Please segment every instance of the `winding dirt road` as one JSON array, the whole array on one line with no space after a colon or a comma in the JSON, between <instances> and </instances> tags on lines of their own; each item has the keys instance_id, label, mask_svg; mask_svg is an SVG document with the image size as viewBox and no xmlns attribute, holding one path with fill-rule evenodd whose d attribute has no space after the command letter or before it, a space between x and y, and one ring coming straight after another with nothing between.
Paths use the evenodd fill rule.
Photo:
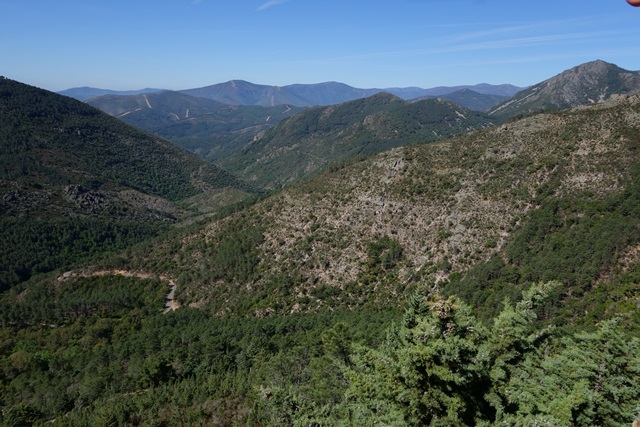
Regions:
<instances>
[{"instance_id":1,"label":"winding dirt road","mask_svg":"<svg viewBox=\"0 0 640 427\"><path fill-rule=\"evenodd\" d=\"M171 280L169 280L170 290L165 299L165 309L163 312L164 315L170 311L174 311L178 309L179 308L179 304L177 302L174 298L174 296L176 288L176 284Z\"/></svg>"}]
</instances>

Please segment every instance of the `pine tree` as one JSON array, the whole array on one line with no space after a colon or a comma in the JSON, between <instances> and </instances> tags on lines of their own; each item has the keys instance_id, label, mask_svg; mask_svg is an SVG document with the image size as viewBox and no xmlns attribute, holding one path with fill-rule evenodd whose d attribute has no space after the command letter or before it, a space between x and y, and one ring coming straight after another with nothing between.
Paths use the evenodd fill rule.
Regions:
<instances>
[{"instance_id":1,"label":"pine tree","mask_svg":"<svg viewBox=\"0 0 640 427\"><path fill-rule=\"evenodd\" d=\"M549 333L535 331L536 311L557 283L533 285L514 307L506 302L504 310L495 320L492 328L486 328L472 313L470 307L454 297L444 297L434 292L424 295L417 294L412 297L400 327L394 326L390 328L384 345L377 349L360 349L351 356L352 364L347 370L350 386L346 393L348 412L363 421L379 420L369 425L462 426L487 425L504 418L512 408L512 403L506 393L510 379L521 364L546 341Z\"/></svg>"}]
</instances>

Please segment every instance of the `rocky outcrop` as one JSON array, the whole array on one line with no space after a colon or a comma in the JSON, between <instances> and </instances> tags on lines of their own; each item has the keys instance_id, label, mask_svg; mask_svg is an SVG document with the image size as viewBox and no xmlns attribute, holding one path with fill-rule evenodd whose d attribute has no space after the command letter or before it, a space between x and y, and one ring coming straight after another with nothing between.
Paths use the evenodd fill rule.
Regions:
<instances>
[{"instance_id":1,"label":"rocky outcrop","mask_svg":"<svg viewBox=\"0 0 640 427\"><path fill-rule=\"evenodd\" d=\"M105 194L97 191L92 191L80 185L69 185L64 188L64 192L67 198L84 211L92 214L96 214L103 210L111 204Z\"/></svg>"}]
</instances>

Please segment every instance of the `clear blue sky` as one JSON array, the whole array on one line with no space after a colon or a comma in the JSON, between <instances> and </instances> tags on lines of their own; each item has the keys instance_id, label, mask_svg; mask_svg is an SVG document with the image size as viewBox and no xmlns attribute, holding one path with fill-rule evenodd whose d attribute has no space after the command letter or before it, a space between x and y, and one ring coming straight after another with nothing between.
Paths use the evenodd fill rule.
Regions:
<instances>
[{"instance_id":1,"label":"clear blue sky","mask_svg":"<svg viewBox=\"0 0 640 427\"><path fill-rule=\"evenodd\" d=\"M526 1L498 0L234 0L0 0L0 75L51 90L85 86L122 90L150 87L172 89L194 88L236 79L271 85L339 81L358 87L427 87L482 83L508 83L524 86L537 83L583 62L601 59L631 70L640 70L640 8L629 7L624 0L552 0Z\"/></svg>"}]
</instances>

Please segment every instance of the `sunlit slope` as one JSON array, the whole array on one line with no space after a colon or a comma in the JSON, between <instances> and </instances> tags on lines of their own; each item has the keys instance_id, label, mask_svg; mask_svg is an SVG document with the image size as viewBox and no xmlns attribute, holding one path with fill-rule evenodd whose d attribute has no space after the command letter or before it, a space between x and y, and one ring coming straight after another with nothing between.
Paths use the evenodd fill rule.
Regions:
<instances>
[{"instance_id":1,"label":"sunlit slope","mask_svg":"<svg viewBox=\"0 0 640 427\"><path fill-rule=\"evenodd\" d=\"M637 268L640 221L637 165L640 153L640 98L622 96L603 104L550 115L542 114L496 128L440 142L398 148L315 177L279 193L245 211L194 230L178 241L170 241L171 251L160 245L135 261L133 265L156 265L159 260L170 260L163 272L176 276L181 301L209 308L219 314L263 315L374 304L402 304L417 283L435 282L448 291L459 293L490 312L499 308L503 296L518 296L522 288L535 281L556 279L565 284L554 303L580 303L587 290L598 288L601 293L600 310L616 310L624 305L605 307L609 293L619 290L625 274ZM632 306L638 297L634 289L629 300ZM626 287L638 289L634 281Z\"/></svg>"},{"instance_id":2,"label":"sunlit slope","mask_svg":"<svg viewBox=\"0 0 640 427\"><path fill-rule=\"evenodd\" d=\"M276 188L299 180L329 165L348 160L358 156L367 156L396 147L421 141L432 141L491 126L498 122L481 113L471 111L445 100L427 100L411 103L387 93L382 93L370 97L333 106L316 108L297 114L270 130L263 136L227 158L221 160L220 164L247 180L268 188Z\"/></svg>"}]
</instances>

